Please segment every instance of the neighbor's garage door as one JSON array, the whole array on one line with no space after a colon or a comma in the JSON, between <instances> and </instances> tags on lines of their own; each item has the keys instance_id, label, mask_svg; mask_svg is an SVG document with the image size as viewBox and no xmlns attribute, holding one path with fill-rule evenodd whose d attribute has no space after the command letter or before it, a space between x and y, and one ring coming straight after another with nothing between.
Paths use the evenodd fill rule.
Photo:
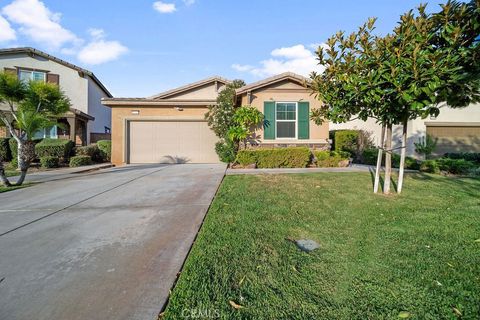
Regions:
<instances>
[{"instance_id":1,"label":"neighbor's garage door","mask_svg":"<svg viewBox=\"0 0 480 320\"><path fill-rule=\"evenodd\" d=\"M218 140L213 132L204 121L130 121L129 126L128 155L129 163L215 163L220 162L215 152L215 144Z\"/></svg>"},{"instance_id":2,"label":"neighbor's garage door","mask_svg":"<svg viewBox=\"0 0 480 320\"><path fill-rule=\"evenodd\" d=\"M448 152L480 152L480 125L474 126L475 125L469 126L427 126L427 134L437 138L437 144L434 154L440 156Z\"/></svg>"}]
</instances>

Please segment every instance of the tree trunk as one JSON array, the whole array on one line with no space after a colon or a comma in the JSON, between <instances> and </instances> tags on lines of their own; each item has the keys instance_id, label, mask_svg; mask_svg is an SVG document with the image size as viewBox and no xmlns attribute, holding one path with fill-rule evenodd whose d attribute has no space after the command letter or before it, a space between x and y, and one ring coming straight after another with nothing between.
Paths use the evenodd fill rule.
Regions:
<instances>
[{"instance_id":1,"label":"tree trunk","mask_svg":"<svg viewBox=\"0 0 480 320\"><path fill-rule=\"evenodd\" d=\"M6 176L5 171L3 164L3 159L0 159L0 181L2 185L6 187L10 187L12 185Z\"/></svg>"},{"instance_id":2,"label":"tree trunk","mask_svg":"<svg viewBox=\"0 0 480 320\"><path fill-rule=\"evenodd\" d=\"M400 194L402 190L404 177L404 171L405 161L406 151L407 131L407 127L408 121L404 121L403 126L402 138L401 147L402 147L401 152L401 157L400 161L399 174L397 190L398 194Z\"/></svg>"},{"instance_id":3,"label":"tree trunk","mask_svg":"<svg viewBox=\"0 0 480 320\"><path fill-rule=\"evenodd\" d=\"M23 184L25 178L29 167L31 162L35 157L35 153L34 149L35 145L33 141L20 141L18 144L18 167L21 172L21 174L15 185L19 186Z\"/></svg>"},{"instance_id":4,"label":"tree trunk","mask_svg":"<svg viewBox=\"0 0 480 320\"><path fill-rule=\"evenodd\" d=\"M374 189L374 193L378 193L378 190L380 182L380 172L383 154L383 152L385 141L385 126L382 125L381 134L380 149L379 147L378 154L376 168L375 176Z\"/></svg>"},{"instance_id":5,"label":"tree trunk","mask_svg":"<svg viewBox=\"0 0 480 320\"><path fill-rule=\"evenodd\" d=\"M392 125L388 123L387 127L386 142L386 148L385 153L386 151L385 162L385 172L384 191L383 189L384 194L389 194L390 192L390 185L392 166L391 168L392 162L391 164L392 152Z\"/></svg>"}]
</instances>

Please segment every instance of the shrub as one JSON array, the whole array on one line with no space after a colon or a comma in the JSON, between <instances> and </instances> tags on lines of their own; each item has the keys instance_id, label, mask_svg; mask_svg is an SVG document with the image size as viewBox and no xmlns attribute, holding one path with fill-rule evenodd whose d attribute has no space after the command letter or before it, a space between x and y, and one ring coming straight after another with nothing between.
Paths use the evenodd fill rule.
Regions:
<instances>
[{"instance_id":1,"label":"shrub","mask_svg":"<svg viewBox=\"0 0 480 320\"><path fill-rule=\"evenodd\" d=\"M357 153L357 140L359 134L357 130L339 130L335 131L334 138L334 150L338 152L339 151L349 152L348 153L353 156Z\"/></svg>"},{"instance_id":2,"label":"shrub","mask_svg":"<svg viewBox=\"0 0 480 320\"><path fill-rule=\"evenodd\" d=\"M337 152L343 151L344 152L348 152L353 159L357 162L362 162L363 158L362 157L365 150L373 148L374 144L370 133L366 131L362 130L337 130L329 133L332 140L333 145L333 149Z\"/></svg>"},{"instance_id":3,"label":"shrub","mask_svg":"<svg viewBox=\"0 0 480 320\"><path fill-rule=\"evenodd\" d=\"M237 154L235 161L241 165L245 165L244 166L257 163L257 159L258 151L260 150L239 150Z\"/></svg>"},{"instance_id":4,"label":"shrub","mask_svg":"<svg viewBox=\"0 0 480 320\"><path fill-rule=\"evenodd\" d=\"M440 170L438 163L434 160L426 160L420 163L420 171L429 173L433 173L437 174L441 171Z\"/></svg>"},{"instance_id":5,"label":"shrub","mask_svg":"<svg viewBox=\"0 0 480 320\"><path fill-rule=\"evenodd\" d=\"M242 165L256 164L258 168L298 168L305 167L310 163L312 154L308 148L297 147L293 148L262 149L254 150L240 150L237 155L236 162Z\"/></svg>"},{"instance_id":6,"label":"shrub","mask_svg":"<svg viewBox=\"0 0 480 320\"><path fill-rule=\"evenodd\" d=\"M94 144L90 145L77 147L75 149L75 155L80 155L89 156L93 162L95 162L99 163L104 161L104 158L98 146Z\"/></svg>"},{"instance_id":7,"label":"shrub","mask_svg":"<svg viewBox=\"0 0 480 320\"><path fill-rule=\"evenodd\" d=\"M110 162L111 160L111 140L99 140L97 143L97 145L100 151L104 162Z\"/></svg>"},{"instance_id":8,"label":"shrub","mask_svg":"<svg viewBox=\"0 0 480 320\"><path fill-rule=\"evenodd\" d=\"M70 158L70 161L69 166L72 167L77 167L81 166L90 165L92 164L92 160L91 160L90 156L86 155L77 155L79 156L74 156Z\"/></svg>"},{"instance_id":9,"label":"shrub","mask_svg":"<svg viewBox=\"0 0 480 320\"><path fill-rule=\"evenodd\" d=\"M35 151L38 157L42 157L49 156L57 157L61 160L64 161L69 158L73 150L74 146L74 142L69 140L55 139L44 139L35 146Z\"/></svg>"},{"instance_id":10,"label":"shrub","mask_svg":"<svg viewBox=\"0 0 480 320\"><path fill-rule=\"evenodd\" d=\"M8 162L12 160L12 156L9 143L9 138L0 138L0 161Z\"/></svg>"},{"instance_id":11,"label":"shrub","mask_svg":"<svg viewBox=\"0 0 480 320\"><path fill-rule=\"evenodd\" d=\"M237 151L237 147L235 145L231 140L227 139L227 141L220 141L215 144L215 150L220 160L221 161L225 163L230 163L235 161Z\"/></svg>"},{"instance_id":12,"label":"shrub","mask_svg":"<svg viewBox=\"0 0 480 320\"><path fill-rule=\"evenodd\" d=\"M464 152L460 153L446 153L444 156L444 158L456 159L463 159L469 161L476 162L474 163L480 164L480 153Z\"/></svg>"},{"instance_id":13,"label":"shrub","mask_svg":"<svg viewBox=\"0 0 480 320\"><path fill-rule=\"evenodd\" d=\"M364 149L362 156L362 162L363 164L372 165L376 165L377 161L378 153L378 149L376 148L370 148L365 150Z\"/></svg>"},{"instance_id":14,"label":"shrub","mask_svg":"<svg viewBox=\"0 0 480 320\"><path fill-rule=\"evenodd\" d=\"M476 167L474 163L470 161L468 161L464 159L458 159L442 158L437 160L440 170L453 174L467 174L473 169Z\"/></svg>"},{"instance_id":15,"label":"shrub","mask_svg":"<svg viewBox=\"0 0 480 320\"><path fill-rule=\"evenodd\" d=\"M59 158L54 156L45 156L40 158L40 162L42 167L45 168L55 168L59 166Z\"/></svg>"},{"instance_id":16,"label":"shrub","mask_svg":"<svg viewBox=\"0 0 480 320\"><path fill-rule=\"evenodd\" d=\"M363 159L362 163L369 165L376 165L377 161L378 153L378 149L376 148L365 149L362 155L362 159ZM414 158L406 156L405 159L405 169L419 170L420 166L420 162ZM400 164L400 160L401 158L399 154L393 153L392 156L392 167L399 168ZM382 163L384 163L385 157L385 151L382 155Z\"/></svg>"},{"instance_id":17,"label":"shrub","mask_svg":"<svg viewBox=\"0 0 480 320\"><path fill-rule=\"evenodd\" d=\"M316 163L317 167L339 167L343 166L348 165L347 159L348 161L349 154L344 152L326 151L314 151L314 155L316 159Z\"/></svg>"}]
</instances>

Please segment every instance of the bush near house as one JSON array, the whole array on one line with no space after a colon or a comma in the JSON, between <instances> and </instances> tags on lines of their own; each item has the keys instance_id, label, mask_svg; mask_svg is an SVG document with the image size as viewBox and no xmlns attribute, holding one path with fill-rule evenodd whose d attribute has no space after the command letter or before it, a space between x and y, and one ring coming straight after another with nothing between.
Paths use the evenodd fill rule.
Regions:
<instances>
[{"instance_id":1,"label":"bush near house","mask_svg":"<svg viewBox=\"0 0 480 320\"><path fill-rule=\"evenodd\" d=\"M440 169L437 162L434 160L424 160L420 165L420 166L419 170L423 172L438 174L440 173Z\"/></svg>"},{"instance_id":2,"label":"bush near house","mask_svg":"<svg viewBox=\"0 0 480 320\"><path fill-rule=\"evenodd\" d=\"M450 174L465 175L470 173L471 171L477 167L472 161L468 161L464 159L456 159L442 158L437 160L436 161L441 171L443 171Z\"/></svg>"},{"instance_id":3,"label":"bush near house","mask_svg":"<svg viewBox=\"0 0 480 320\"><path fill-rule=\"evenodd\" d=\"M317 167L345 167L349 165L348 157L349 159L349 154L345 152L327 151L314 151L313 153L314 157L314 161Z\"/></svg>"},{"instance_id":4,"label":"bush near house","mask_svg":"<svg viewBox=\"0 0 480 320\"><path fill-rule=\"evenodd\" d=\"M54 156L45 156L40 158L40 163L43 168L57 168L59 165L59 158Z\"/></svg>"},{"instance_id":5,"label":"bush near house","mask_svg":"<svg viewBox=\"0 0 480 320\"><path fill-rule=\"evenodd\" d=\"M236 154L237 152L237 148L234 142L233 142L229 139L224 139L227 141L220 141L215 144L215 150L220 160L221 161L225 163L230 163L235 161Z\"/></svg>"},{"instance_id":6,"label":"bush near house","mask_svg":"<svg viewBox=\"0 0 480 320\"><path fill-rule=\"evenodd\" d=\"M465 160L474 162L480 165L480 153L467 152L463 152L461 153L446 153L444 156L444 158L455 159L463 159Z\"/></svg>"},{"instance_id":7,"label":"bush near house","mask_svg":"<svg viewBox=\"0 0 480 320\"><path fill-rule=\"evenodd\" d=\"M62 161L66 161L71 155L74 147L74 142L69 140L55 139L44 139L35 146L35 152L38 157L52 156L57 157Z\"/></svg>"},{"instance_id":8,"label":"bush near house","mask_svg":"<svg viewBox=\"0 0 480 320\"><path fill-rule=\"evenodd\" d=\"M112 161L111 160L111 140L99 140L98 142L97 140L97 145L100 151L103 158L103 161L108 162Z\"/></svg>"},{"instance_id":9,"label":"bush near house","mask_svg":"<svg viewBox=\"0 0 480 320\"><path fill-rule=\"evenodd\" d=\"M376 165L377 162L378 150L377 148L370 148L363 151L362 155L362 159L361 163L369 165ZM415 170L419 170L420 166L420 162L412 157L405 157L405 169ZM400 164L400 155L393 153L392 156L392 166L395 168L399 168ZM383 152L382 163L384 163L385 158L385 154Z\"/></svg>"},{"instance_id":10,"label":"bush near house","mask_svg":"<svg viewBox=\"0 0 480 320\"><path fill-rule=\"evenodd\" d=\"M75 148L75 155L80 156L89 156L93 162L95 162L99 163L104 162L104 158L102 153L98 146L95 144L90 144L92 145L84 146L80 146Z\"/></svg>"},{"instance_id":11,"label":"bush near house","mask_svg":"<svg viewBox=\"0 0 480 320\"><path fill-rule=\"evenodd\" d=\"M69 166L72 167L77 167L81 166L90 165L92 164L92 159L87 155L81 155L77 156L74 156L70 158L70 161Z\"/></svg>"},{"instance_id":12,"label":"bush near house","mask_svg":"<svg viewBox=\"0 0 480 320\"><path fill-rule=\"evenodd\" d=\"M9 143L9 138L0 138L0 161L8 162L11 161L12 157L12 156Z\"/></svg>"},{"instance_id":13,"label":"bush near house","mask_svg":"<svg viewBox=\"0 0 480 320\"><path fill-rule=\"evenodd\" d=\"M308 148L297 147L293 148L264 149L250 150L240 150L237 155L236 162L241 165L245 166L247 165L256 164L257 168L299 168L306 167L311 162L312 154Z\"/></svg>"},{"instance_id":14,"label":"bush near house","mask_svg":"<svg viewBox=\"0 0 480 320\"><path fill-rule=\"evenodd\" d=\"M337 152L348 152L353 159L357 162L361 162L364 151L373 147L373 142L371 136L371 134L363 130L335 130L330 132L330 139L332 139L332 149Z\"/></svg>"}]
</instances>

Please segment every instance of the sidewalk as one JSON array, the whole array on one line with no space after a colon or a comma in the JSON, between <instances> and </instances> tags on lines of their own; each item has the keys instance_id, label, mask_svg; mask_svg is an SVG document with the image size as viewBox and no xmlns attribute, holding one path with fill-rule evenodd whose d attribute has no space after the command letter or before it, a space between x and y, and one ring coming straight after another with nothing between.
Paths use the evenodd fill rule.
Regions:
<instances>
[{"instance_id":1,"label":"sidewalk","mask_svg":"<svg viewBox=\"0 0 480 320\"><path fill-rule=\"evenodd\" d=\"M371 172L375 172L375 166L364 165L360 164L353 164L348 167L336 167L314 168L283 168L261 169L227 169L226 175L259 174L278 174L301 173L307 173L330 172ZM406 169L405 172L418 172L415 170L410 170ZM392 172L398 172L398 168L392 168ZM381 167L382 171L384 170L384 167Z\"/></svg>"},{"instance_id":2,"label":"sidewalk","mask_svg":"<svg viewBox=\"0 0 480 320\"><path fill-rule=\"evenodd\" d=\"M57 169L39 172L31 173L27 173L25 180L25 182L44 182L57 180L77 176L75 175L88 172L112 167L111 163L104 163L100 164L71 168L67 168ZM14 176L9 178L12 183L15 183L19 176Z\"/></svg>"}]
</instances>

